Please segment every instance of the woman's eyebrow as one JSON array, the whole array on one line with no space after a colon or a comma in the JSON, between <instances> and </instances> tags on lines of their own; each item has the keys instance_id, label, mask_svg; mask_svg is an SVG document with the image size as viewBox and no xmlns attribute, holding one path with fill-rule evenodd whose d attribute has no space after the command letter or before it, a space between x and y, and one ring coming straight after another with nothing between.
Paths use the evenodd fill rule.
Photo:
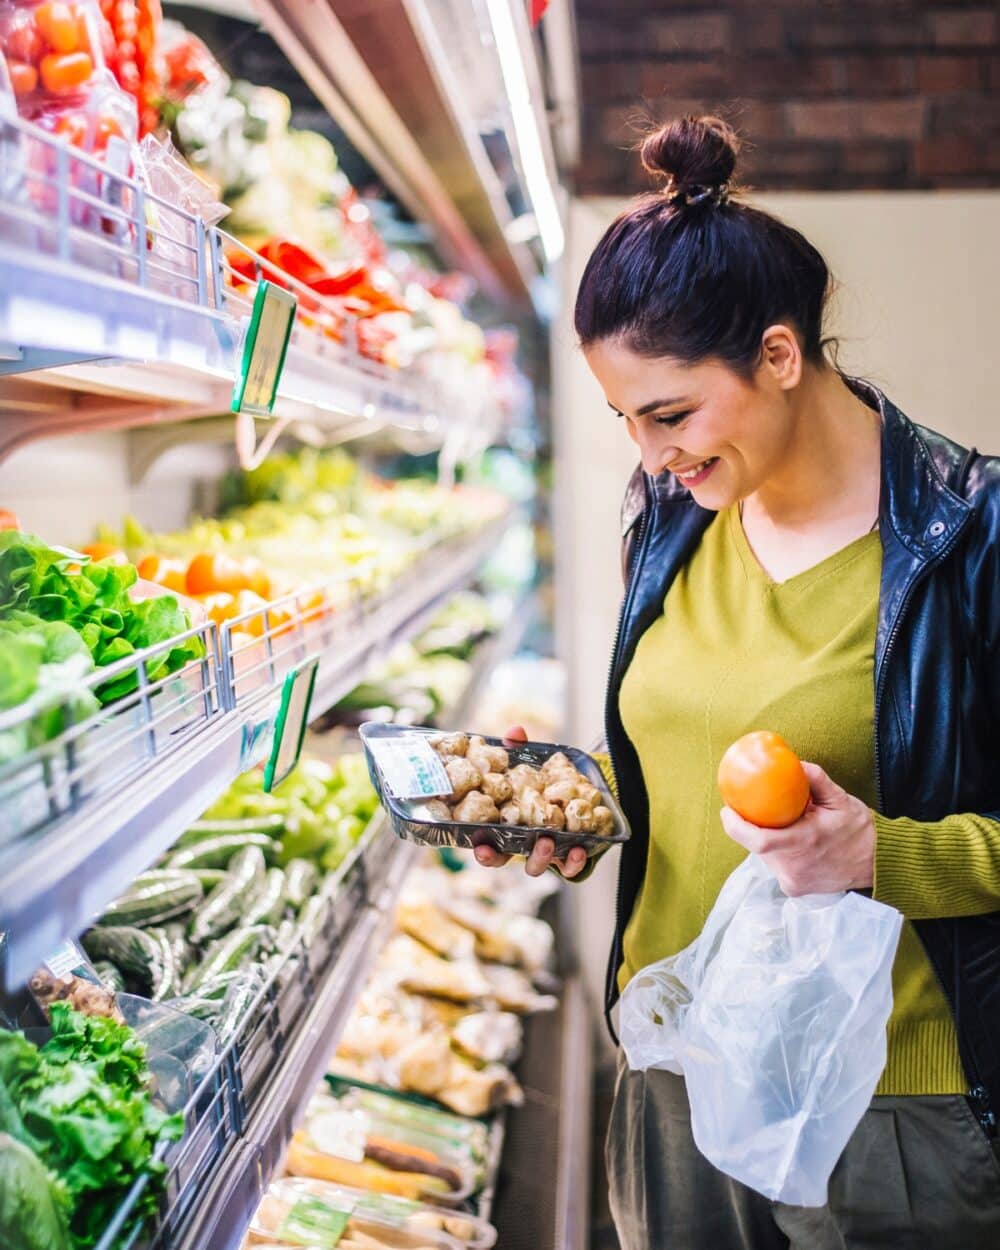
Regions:
<instances>
[{"instance_id":1,"label":"woman's eyebrow","mask_svg":"<svg viewBox=\"0 0 1000 1250\"><path fill-rule=\"evenodd\" d=\"M687 402L683 397L674 397L654 400L644 405L637 410L636 415L639 416L645 415L657 409L677 405Z\"/></svg>"}]
</instances>

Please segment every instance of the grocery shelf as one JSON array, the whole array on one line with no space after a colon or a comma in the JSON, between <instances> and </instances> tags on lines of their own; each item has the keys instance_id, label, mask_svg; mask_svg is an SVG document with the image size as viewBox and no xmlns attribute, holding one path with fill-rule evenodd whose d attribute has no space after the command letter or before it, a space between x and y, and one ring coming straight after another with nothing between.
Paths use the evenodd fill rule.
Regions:
<instances>
[{"instance_id":1,"label":"grocery shelf","mask_svg":"<svg viewBox=\"0 0 1000 1250\"><path fill-rule=\"evenodd\" d=\"M97 714L0 771L3 819L0 842L0 929L11 934L4 952L4 980L12 986L22 983L64 937L78 932L162 852L239 774L263 759L270 748L284 674L311 654L320 657L313 714L319 715L364 677L368 667L399 642L413 636L452 593L471 581L507 519L500 518L481 530L430 546L419 560L381 596L281 633L276 626L251 648L261 656L246 672L229 652L227 628L217 637L213 626L202 626L207 658L135 695L118 715ZM145 660L142 653L94 676L94 682Z\"/></svg>"},{"instance_id":2,"label":"grocery shelf","mask_svg":"<svg viewBox=\"0 0 1000 1250\"><path fill-rule=\"evenodd\" d=\"M255 1211L283 1157L286 1148L311 1096L315 1092L376 955L391 931L395 901L417 849L393 840L383 823L381 837L389 840L391 868L386 882L350 926L328 972L317 987L307 1014L301 1021L272 1073L258 1108L244 1126L240 1145L196 1197L197 1202L182 1233L169 1241L170 1250L237 1250ZM157 1250L168 1243L154 1241Z\"/></svg>"},{"instance_id":3,"label":"grocery shelf","mask_svg":"<svg viewBox=\"0 0 1000 1250\"><path fill-rule=\"evenodd\" d=\"M257 281L264 277L296 292L300 302L273 415L309 422L329 432L399 431L440 445L451 427L470 419L471 397L448 393L414 369L396 370L361 355L354 341L354 321L333 301L325 300L218 229L150 194L140 185L20 118L0 116L0 179L6 191L0 205L0 408L7 408L0 444L0 458L31 440L50 434L158 423L227 412ZM11 383L1 381L8 374L20 375Z\"/></svg>"}]
</instances>

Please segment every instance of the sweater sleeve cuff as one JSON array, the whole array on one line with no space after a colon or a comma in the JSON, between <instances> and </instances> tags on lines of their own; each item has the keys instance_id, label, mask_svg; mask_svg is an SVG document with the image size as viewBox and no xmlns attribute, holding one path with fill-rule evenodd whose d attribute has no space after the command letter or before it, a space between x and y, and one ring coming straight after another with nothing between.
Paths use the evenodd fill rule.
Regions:
<instances>
[{"instance_id":1,"label":"sweater sleeve cuff","mask_svg":"<svg viewBox=\"0 0 1000 1250\"><path fill-rule=\"evenodd\" d=\"M894 907L910 919L929 919L981 914L996 910L1000 901L1000 824L993 819L976 814L954 815L938 821L923 822L904 817L890 818L873 811L876 839L872 897Z\"/></svg>"}]
</instances>

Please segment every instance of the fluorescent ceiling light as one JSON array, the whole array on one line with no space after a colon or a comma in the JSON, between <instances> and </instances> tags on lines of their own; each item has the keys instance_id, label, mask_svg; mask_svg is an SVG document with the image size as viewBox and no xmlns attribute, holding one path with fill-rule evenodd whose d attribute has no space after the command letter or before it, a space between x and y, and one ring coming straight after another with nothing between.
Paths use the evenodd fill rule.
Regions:
<instances>
[{"instance_id":1,"label":"fluorescent ceiling light","mask_svg":"<svg viewBox=\"0 0 1000 1250\"><path fill-rule=\"evenodd\" d=\"M528 80L509 0L486 0L489 16L511 112L523 172L547 260L553 264L564 251L565 236L557 202L545 159L535 111L532 103Z\"/></svg>"}]
</instances>

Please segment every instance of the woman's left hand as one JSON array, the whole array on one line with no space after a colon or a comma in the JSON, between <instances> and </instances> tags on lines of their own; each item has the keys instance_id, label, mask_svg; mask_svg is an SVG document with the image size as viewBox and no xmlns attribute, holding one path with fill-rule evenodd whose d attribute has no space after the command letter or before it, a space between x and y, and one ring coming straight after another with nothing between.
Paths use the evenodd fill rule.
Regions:
<instances>
[{"instance_id":1,"label":"woman's left hand","mask_svg":"<svg viewBox=\"0 0 1000 1250\"><path fill-rule=\"evenodd\" d=\"M773 872L782 891L789 897L870 888L874 880L875 827L872 813L867 805L841 788L818 765L802 762L810 785L811 797L803 815L791 825L776 829L760 827L745 820L728 806L721 810L721 819L726 833L749 851L758 855Z\"/></svg>"}]
</instances>

